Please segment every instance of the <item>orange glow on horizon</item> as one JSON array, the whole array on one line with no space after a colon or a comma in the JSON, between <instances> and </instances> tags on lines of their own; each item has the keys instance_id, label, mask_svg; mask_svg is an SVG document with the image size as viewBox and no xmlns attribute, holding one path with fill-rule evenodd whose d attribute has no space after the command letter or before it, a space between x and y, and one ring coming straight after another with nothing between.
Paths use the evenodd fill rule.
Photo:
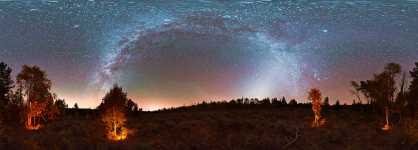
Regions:
<instances>
[{"instance_id":1,"label":"orange glow on horizon","mask_svg":"<svg viewBox=\"0 0 418 150\"><path fill-rule=\"evenodd\" d=\"M136 96L129 97L134 100L143 111L155 111L160 110L166 108L174 108L184 106L188 106L203 102L204 101L208 102L211 101L215 101L230 100L240 98L243 96L231 97L209 97L193 98L187 99L181 98L179 99L165 98L145 97L135 98L139 96ZM77 103L79 108L90 109L96 109L100 104L102 100L103 95L99 94L85 95L80 96L82 97L76 96L63 94L59 94L61 98L65 99L69 107L69 108L73 108L74 104ZM306 95L300 97L290 96L285 96L288 102L292 99L296 99L300 103L305 103L310 101L305 99ZM348 100L348 97L347 100L343 99L339 99L342 104L349 104L353 101ZM262 99L266 97L249 97L251 98L255 98ZM283 96L272 96L280 98ZM332 96L331 99L332 101ZM333 99L336 100L338 99Z\"/></svg>"}]
</instances>

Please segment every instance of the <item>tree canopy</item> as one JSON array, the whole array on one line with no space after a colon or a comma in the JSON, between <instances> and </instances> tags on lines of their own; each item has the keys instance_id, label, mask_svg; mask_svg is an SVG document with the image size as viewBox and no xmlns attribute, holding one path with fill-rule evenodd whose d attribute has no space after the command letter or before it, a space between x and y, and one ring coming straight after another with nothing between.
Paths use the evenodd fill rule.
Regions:
<instances>
[{"instance_id":1,"label":"tree canopy","mask_svg":"<svg viewBox=\"0 0 418 150\"><path fill-rule=\"evenodd\" d=\"M9 102L11 90L14 87L13 83L14 83L12 79L11 78L12 69L6 64L4 62L0 62L0 111L4 110L6 106Z\"/></svg>"},{"instance_id":2,"label":"tree canopy","mask_svg":"<svg viewBox=\"0 0 418 150\"><path fill-rule=\"evenodd\" d=\"M103 121L108 132L107 135L109 139L114 140L122 140L126 138L127 134L127 130L124 126L125 123L127 119L126 118L126 114L125 114L129 109L133 109L136 105L134 102L127 97L127 93L123 91L122 87L119 86L115 84L111 90L105 95L101 103L98 108L101 112L101 117L102 123Z\"/></svg>"},{"instance_id":3,"label":"tree canopy","mask_svg":"<svg viewBox=\"0 0 418 150\"><path fill-rule=\"evenodd\" d=\"M51 114L47 114L48 112L48 108L53 102L53 95L50 91L52 82L47 78L47 74L37 66L30 66L24 65L21 72L17 76L17 80L18 90L21 91L26 98L25 103L26 110L25 113L26 118L25 119L25 125L27 129L37 129L40 127L41 117L44 121L46 115L51 116Z\"/></svg>"},{"instance_id":4,"label":"tree canopy","mask_svg":"<svg viewBox=\"0 0 418 150\"><path fill-rule=\"evenodd\" d=\"M309 93L308 99L312 101L312 110L314 113L314 118L315 118L312 124L313 127L318 127L320 126L320 122L319 122L321 118L321 103L322 95L319 89L314 88L310 90Z\"/></svg>"},{"instance_id":5,"label":"tree canopy","mask_svg":"<svg viewBox=\"0 0 418 150\"><path fill-rule=\"evenodd\" d=\"M412 79L412 80L408 89L409 89L408 102L409 111L412 113L417 112L418 98L418 61L417 63L416 61L415 66L412 71L409 72Z\"/></svg>"},{"instance_id":6,"label":"tree canopy","mask_svg":"<svg viewBox=\"0 0 418 150\"><path fill-rule=\"evenodd\" d=\"M392 63L388 63L390 64L387 64L383 72L374 75L372 79L364 81L360 81L360 83L354 81L352 82L351 83L355 90L360 91L365 97L369 99L369 103L374 105L377 106L382 110L384 109L381 108L390 106L390 104L394 101L395 91L397 90L396 83L396 77L401 71L401 66L398 64Z\"/></svg>"}]
</instances>

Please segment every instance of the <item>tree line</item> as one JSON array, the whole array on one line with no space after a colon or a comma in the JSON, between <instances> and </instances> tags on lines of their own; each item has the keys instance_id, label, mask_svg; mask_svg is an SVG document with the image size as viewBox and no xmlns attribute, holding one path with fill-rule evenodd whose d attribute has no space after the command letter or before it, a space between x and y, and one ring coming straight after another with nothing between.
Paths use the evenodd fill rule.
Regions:
<instances>
[{"instance_id":1,"label":"tree line","mask_svg":"<svg viewBox=\"0 0 418 150\"><path fill-rule=\"evenodd\" d=\"M45 124L50 121L56 120L59 116L63 115L68 107L64 99L60 99L57 95L51 91L52 81L48 79L47 73L37 66L33 66L23 65L21 70L17 75L15 80L12 79L12 70L5 62L0 62L0 124L16 125L20 124L27 129L34 130L41 128ZM141 110L133 100L127 98L127 94L123 92L121 87L115 85L105 96L98 108L101 112L102 119L105 123L110 119L106 119L109 108L116 110L123 115L128 112L135 112ZM117 111L112 111L110 115L116 116ZM77 102L74 106L74 108L78 109Z\"/></svg>"},{"instance_id":2,"label":"tree line","mask_svg":"<svg viewBox=\"0 0 418 150\"><path fill-rule=\"evenodd\" d=\"M169 108L163 108L156 111L180 111L204 109L217 109L240 108L271 108L294 107L311 107L311 102L302 103L297 101L296 99L291 99L289 100L284 96L280 98L274 97L272 98L268 97L260 99L258 98L252 98L244 97L235 99L227 100L216 100L202 101L198 103L188 106L184 106ZM334 104L330 104L329 97L325 97L324 99L320 101L321 105L326 109L333 108L339 109L340 108L347 108L352 106L358 108L362 107L366 107L366 104L362 104L357 102L354 103L354 105L341 104L338 99Z\"/></svg>"},{"instance_id":3,"label":"tree line","mask_svg":"<svg viewBox=\"0 0 418 150\"><path fill-rule=\"evenodd\" d=\"M37 66L22 65L22 71L18 73L14 81L11 76L13 70L6 64L1 61L0 66L0 121L8 123L17 124L21 123L28 129L37 129L47 122L56 119L68 106L63 99L59 99L58 96L51 91L52 82L48 79L47 74ZM413 120L417 117L418 93L418 61L412 70L402 74L402 69L400 65L395 63L390 63L385 66L382 72L373 74L372 78L368 80L351 82L352 90L352 94L358 99L353 101L353 106L365 107L368 111L385 117L387 128L391 125L391 117L395 114L399 115L405 122ZM285 97L279 98L266 98L262 99L252 98L240 98L227 101L219 101L203 102L190 106L181 107L168 110L186 110L198 108L217 108L271 106L271 107L290 106L311 106L314 101L315 105L312 110L318 110L316 116L316 122L320 117L320 108L334 107L339 109L340 103L338 100L332 107L329 103L329 98L325 97L323 100L319 90L315 91L310 90L309 99L312 99L312 103L300 104L294 99L287 101ZM117 132L123 132L123 125L126 120L125 114L129 112L136 112L141 110L135 102L127 97L127 93L119 85L115 85L104 97L101 104L97 108L101 114L101 119L113 133L113 138L120 138L114 136L122 134ZM407 84L407 74L411 81ZM365 100L367 103L360 103Z\"/></svg>"},{"instance_id":4,"label":"tree line","mask_svg":"<svg viewBox=\"0 0 418 150\"><path fill-rule=\"evenodd\" d=\"M379 73L374 74L372 78L368 80L360 81L352 81L351 84L353 88L353 92L359 100L361 96L367 100L367 104L371 106L371 111L377 114L384 114L386 122L385 127L389 128L391 123L390 119L393 114L397 114L403 119L401 123L404 123L409 121L413 121L417 115L418 93L418 62L416 62L414 68L409 72L409 76L411 80L407 88L407 74L405 71L400 78L400 76L402 69L400 65L395 63L390 63L385 66L383 71Z\"/></svg>"},{"instance_id":5,"label":"tree line","mask_svg":"<svg viewBox=\"0 0 418 150\"><path fill-rule=\"evenodd\" d=\"M358 108L379 116L384 116L385 120L385 127L388 128L393 124L390 119L395 117L400 121L397 121L398 124L405 125L415 120L418 115L418 62L416 62L414 68L406 73L404 71L401 77L402 69L398 63L390 63L385 66L382 72L373 74L372 78L364 81L351 81L352 90L350 90L356 99L352 99L352 106L346 106L346 108ZM266 98L262 99L254 98L241 98L229 100L202 102L189 106L185 106L174 108L166 108L159 110L162 111L172 110L176 111L202 109L208 108L212 109L239 108L260 107L264 108L268 107L299 106L304 106L308 107L313 106L313 102L300 104L294 98L288 102L284 96L281 99L277 98ZM312 110L318 110L318 103L325 109L330 108L342 108L338 99L334 105L330 105L328 96L318 102L319 89L314 89L309 93L310 97L307 99L315 99L315 106ZM317 120L321 114L316 114L316 118ZM408 75L410 80L409 85L407 81Z\"/></svg>"},{"instance_id":6,"label":"tree line","mask_svg":"<svg viewBox=\"0 0 418 150\"><path fill-rule=\"evenodd\" d=\"M1 117L0 121L10 124L17 124L22 123L28 129L36 129L40 128L42 124L48 121L55 120L68 106L63 99L59 99L56 94L52 93L51 90L52 82L47 78L47 74L37 66L33 66L23 65L21 72L17 74L15 82L11 77L12 70L8 65L3 62L0 62L0 107Z\"/></svg>"}]
</instances>

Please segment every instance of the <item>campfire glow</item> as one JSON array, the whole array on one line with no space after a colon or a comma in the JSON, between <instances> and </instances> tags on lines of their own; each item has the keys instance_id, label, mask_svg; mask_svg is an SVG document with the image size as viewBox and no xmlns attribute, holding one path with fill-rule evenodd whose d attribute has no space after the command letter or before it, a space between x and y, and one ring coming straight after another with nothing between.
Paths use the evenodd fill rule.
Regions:
<instances>
[{"instance_id":1,"label":"campfire glow","mask_svg":"<svg viewBox=\"0 0 418 150\"><path fill-rule=\"evenodd\" d=\"M389 125L387 124L385 124L383 128L382 129L382 130L387 131L391 129Z\"/></svg>"},{"instance_id":2,"label":"campfire glow","mask_svg":"<svg viewBox=\"0 0 418 150\"><path fill-rule=\"evenodd\" d=\"M322 97L321 92L317 89L314 88L309 91L309 98L312 102L312 110L314 114L314 119L312 123L312 127L319 127L325 124L325 120L321 115L321 101Z\"/></svg>"},{"instance_id":3,"label":"campfire glow","mask_svg":"<svg viewBox=\"0 0 418 150\"><path fill-rule=\"evenodd\" d=\"M124 124L126 120L125 115L124 113L118 110L113 107L112 109L108 109L105 114L102 118L102 120L106 125L107 133L107 137L111 140L118 141L127 139L128 131L128 129L124 127Z\"/></svg>"},{"instance_id":4,"label":"campfire glow","mask_svg":"<svg viewBox=\"0 0 418 150\"><path fill-rule=\"evenodd\" d=\"M39 125L28 125L24 126L27 128L25 129L32 130L37 130L41 128L41 125L37 124Z\"/></svg>"},{"instance_id":5,"label":"campfire glow","mask_svg":"<svg viewBox=\"0 0 418 150\"><path fill-rule=\"evenodd\" d=\"M128 130L125 126L125 122L127 121L125 114L127 111L132 109L128 109L127 105L130 100L125 92L123 92L122 88L117 85L113 85L115 86L107 93L103 99L101 105L100 103L99 108L101 111L101 120L104 124L106 129L106 135L108 139L116 141L125 140L127 139L128 134Z\"/></svg>"},{"instance_id":6,"label":"campfire glow","mask_svg":"<svg viewBox=\"0 0 418 150\"><path fill-rule=\"evenodd\" d=\"M122 127L120 130L121 131L111 132L108 134L108 137L110 140L119 141L127 139L128 131L127 129Z\"/></svg>"},{"instance_id":7,"label":"campfire glow","mask_svg":"<svg viewBox=\"0 0 418 150\"><path fill-rule=\"evenodd\" d=\"M382 129L382 130L387 131L391 129L390 125L389 124L389 108L387 107L385 107L385 111L386 123Z\"/></svg>"},{"instance_id":8,"label":"campfire glow","mask_svg":"<svg viewBox=\"0 0 418 150\"><path fill-rule=\"evenodd\" d=\"M28 106L27 107L26 117L25 122L25 128L29 130L37 130L40 128L41 128L40 120L38 120L42 117L42 113L45 107L45 104L43 103L33 102L29 102Z\"/></svg>"}]
</instances>

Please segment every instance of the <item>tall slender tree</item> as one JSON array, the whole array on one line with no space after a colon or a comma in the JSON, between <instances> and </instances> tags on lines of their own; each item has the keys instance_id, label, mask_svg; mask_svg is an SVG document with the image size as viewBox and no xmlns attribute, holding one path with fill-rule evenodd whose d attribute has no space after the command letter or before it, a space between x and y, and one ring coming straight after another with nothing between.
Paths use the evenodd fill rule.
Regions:
<instances>
[{"instance_id":1,"label":"tall slender tree","mask_svg":"<svg viewBox=\"0 0 418 150\"><path fill-rule=\"evenodd\" d=\"M380 99L382 107L384 108L386 123L382 129L384 130L388 130L391 128L390 123L390 108L391 110L395 101L395 93L397 89L396 86L396 77L401 71L401 66L398 64L394 63L390 63L386 65L384 72L380 74L382 77L382 81L383 90L384 94L382 99Z\"/></svg>"},{"instance_id":2,"label":"tall slender tree","mask_svg":"<svg viewBox=\"0 0 418 150\"><path fill-rule=\"evenodd\" d=\"M386 65L384 73L387 73L389 77L388 79L387 77L387 84L386 82L387 90L389 91L385 91L388 93L386 93L388 98L389 103L390 103L394 102L395 98L395 93L397 88L396 87L396 79L395 79L401 72L401 66L398 64L394 63L390 63Z\"/></svg>"},{"instance_id":3,"label":"tall slender tree","mask_svg":"<svg viewBox=\"0 0 418 150\"><path fill-rule=\"evenodd\" d=\"M317 127L321 126L320 120L321 118L321 102L322 96L320 90L314 88L310 90L309 93L308 99L312 101L312 110L314 114L314 120L312 124L312 127Z\"/></svg>"},{"instance_id":4,"label":"tall slender tree","mask_svg":"<svg viewBox=\"0 0 418 150\"><path fill-rule=\"evenodd\" d=\"M407 104L407 95L408 93L406 88L405 88L407 83L406 74L407 76L406 72L403 72L401 80L400 79L399 91L396 96L395 102L393 108L393 112L399 116L399 121L402 121L403 116L406 114L408 109L405 109Z\"/></svg>"},{"instance_id":5,"label":"tall slender tree","mask_svg":"<svg viewBox=\"0 0 418 150\"><path fill-rule=\"evenodd\" d=\"M388 63L385 67L383 72L378 74L374 75L373 79L364 81L360 81L360 85L355 82L351 83L357 90L362 92L364 96L370 99L370 103L374 106L372 107L375 108L381 112L384 112L386 120L385 127L382 129L387 130L390 128L389 113L393 106L395 98L395 93L397 89L396 84L396 79L397 75L401 73L401 65L394 63Z\"/></svg>"},{"instance_id":6,"label":"tall slender tree","mask_svg":"<svg viewBox=\"0 0 418 150\"><path fill-rule=\"evenodd\" d=\"M409 111L412 116L414 117L418 111L417 112L418 104L418 61L417 63L416 61L415 66L411 72L410 70L410 75L412 79L410 83L409 90L407 105Z\"/></svg>"},{"instance_id":7,"label":"tall slender tree","mask_svg":"<svg viewBox=\"0 0 418 150\"><path fill-rule=\"evenodd\" d=\"M359 84L357 82L353 81L351 81L351 86L354 88L349 91L356 97L357 101L361 103L361 99L360 94L361 91L359 90L361 89ZM366 103L369 104L369 102Z\"/></svg>"},{"instance_id":8,"label":"tall slender tree","mask_svg":"<svg viewBox=\"0 0 418 150\"><path fill-rule=\"evenodd\" d=\"M124 140L127 136L127 130L124 126L124 125L126 121L127 120L125 115L128 108L127 105L129 101L129 98L127 97L127 93L124 92L122 88L117 85L114 85L113 87L104 97L101 104L98 107L101 112L101 119L102 121L105 125L108 132L107 135L109 139L114 140Z\"/></svg>"},{"instance_id":9,"label":"tall slender tree","mask_svg":"<svg viewBox=\"0 0 418 150\"><path fill-rule=\"evenodd\" d=\"M6 64L4 62L0 62L0 110L1 114L4 114L5 112L6 107L10 100L11 89L14 87L13 83L14 83L12 79L11 78L12 69Z\"/></svg>"},{"instance_id":10,"label":"tall slender tree","mask_svg":"<svg viewBox=\"0 0 418 150\"><path fill-rule=\"evenodd\" d=\"M24 102L25 108L25 127L28 129L39 129L41 126L41 122L46 120L47 111L48 109L48 104L53 104L53 96L50 91L52 82L47 78L47 74L37 66L30 66L24 65L21 72L17 76L17 80L18 90L22 92L24 97L26 98Z\"/></svg>"}]
</instances>

